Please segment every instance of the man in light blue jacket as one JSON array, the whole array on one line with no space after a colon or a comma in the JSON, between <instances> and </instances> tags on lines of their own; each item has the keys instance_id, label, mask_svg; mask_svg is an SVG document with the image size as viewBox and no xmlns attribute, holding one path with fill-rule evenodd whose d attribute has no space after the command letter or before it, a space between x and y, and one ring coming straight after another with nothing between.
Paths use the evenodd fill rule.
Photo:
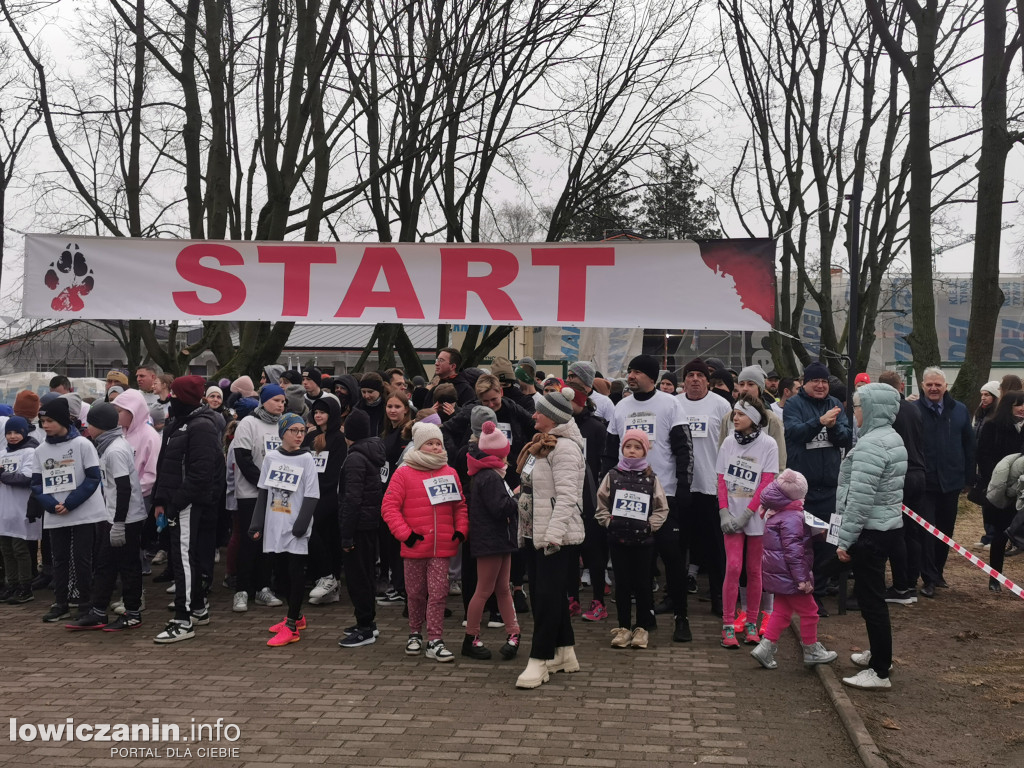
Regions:
<instances>
[{"instance_id":1,"label":"man in light blue jacket","mask_svg":"<svg viewBox=\"0 0 1024 768\"><path fill-rule=\"evenodd\" d=\"M854 393L854 415L860 431L857 444L840 465L836 515L841 517L838 527L837 557L850 565L855 579L855 593L867 630L871 650L851 655L852 663L865 668L855 676L843 679L844 684L869 690L890 688L889 673L892 660L892 637L888 606L885 600L885 564L902 537L902 495L907 466L907 452L902 439L892 426L899 408L900 399L897 391L887 384L867 384Z\"/></svg>"}]
</instances>

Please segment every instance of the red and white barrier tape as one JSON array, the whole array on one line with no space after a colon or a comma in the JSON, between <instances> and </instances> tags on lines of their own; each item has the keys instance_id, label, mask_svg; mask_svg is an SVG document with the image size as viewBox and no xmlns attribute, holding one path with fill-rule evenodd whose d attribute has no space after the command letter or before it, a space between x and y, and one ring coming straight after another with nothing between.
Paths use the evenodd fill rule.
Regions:
<instances>
[{"instance_id":1,"label":"red and white barrier tape","mask_svg":"<svg viewBox=\"0 0 1024 768\"><path fill-rule=\"evenodd\" d=\"M920 525L933 535L987 574L992 577L1016 595L1024 600L1024 589L1000 573L945 534L904 505L902 509L903 513Z\"/></svg>"}]
</instances>

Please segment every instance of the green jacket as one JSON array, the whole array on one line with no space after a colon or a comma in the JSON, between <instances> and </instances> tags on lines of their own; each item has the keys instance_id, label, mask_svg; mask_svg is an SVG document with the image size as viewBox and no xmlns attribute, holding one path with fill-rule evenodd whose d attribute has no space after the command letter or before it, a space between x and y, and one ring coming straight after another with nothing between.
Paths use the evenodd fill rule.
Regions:
<instances>
[{"instance_id":1,"label":"green jacket","mask_svg":"<svg viewBox=\"0 0 1024 768\"><path fill-rule=\"evenodd\" d=\"M887 384L868 384L857 390L855 396L859 401L863 418L857 443L844 459L840 467L836 512L843 515L839 536L839 549L848 550L857 541L863 529L890 530L902 527L901 507L904 481L908 464L906 450L902 439L892 426L899 408L900 397L897 391Z\"/></svg>"}]
</instances>

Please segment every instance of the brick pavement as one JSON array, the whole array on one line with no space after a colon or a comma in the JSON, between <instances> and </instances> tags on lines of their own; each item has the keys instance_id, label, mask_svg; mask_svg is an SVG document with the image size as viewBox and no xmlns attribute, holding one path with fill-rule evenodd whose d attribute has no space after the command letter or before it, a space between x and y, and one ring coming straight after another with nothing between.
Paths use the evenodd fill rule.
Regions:
<instances>
[{"instance_id":1,"label":"brick pavement","mask_svg":"<svg viewBox=\"0 0 1024 768\"><path fill-rule=\"evenodd\" d=\"M517 691L513 683L527 661L528 640L515 661L472 661L458 657L449 665L403 655L406 627L396 606L379 609L381 636L375 645L349 650L336 646L342 628L353 621L347 602L307 609L310 627L298 643L277 650L266 647L266 627L281 618L281 609L253 608L246 614L232 614L225 589L216 590L212 624L198 628L196 640L159 647L151 639L170 615L164 606L169 597L147 579L148 608L144 627L122 636L99 632L72 633L40 621L49 592L27 606L0 606L12 629L0 642L4 673L0 685L4 728L12 716L20 723L59 723L72 716L77 723L175 722L187 738L191 722L214 725L219 717L240 729L236 742L134 743L131 747L156 749L158 757L110 757L113 744L0 740L0 762L10 765L111 766L294 766L303 765L436 766L503 763L600 767L706 765L802 766L857 766L857 758L815 676L801 666L796 640L783 637L779 671L763 671L744 650L728 652L717 646L718 624L702 602L691 605L695 643L673 644L664 619L646 651L616 650L608 647L610 624L575 621L581 673L553 675L551 682L534 691ZM457 654L461 639L461 599L448 598L457 615L447 621L449 644ZM198 747L235 747L238 757L198 758ZM495 651L505 637L502 629L486 630L485 641ZM167 757L167 748L191 749L192 757Z\"/></svg>"}]
</instances>

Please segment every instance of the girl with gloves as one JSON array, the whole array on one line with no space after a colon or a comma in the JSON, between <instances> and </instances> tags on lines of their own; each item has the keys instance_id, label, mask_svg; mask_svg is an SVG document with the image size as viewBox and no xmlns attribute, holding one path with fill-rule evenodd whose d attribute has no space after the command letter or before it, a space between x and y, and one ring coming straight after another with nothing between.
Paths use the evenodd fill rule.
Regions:
<instances>
[{"instance_id":1,"label":"girl with gloves","mask_svg":"<svg viewBox=\"0 0 1024 768\"><path fill-rule=\"evenodd\" d=\"M762 587L762 539L765 521L757 514L761 493L779 471L778 448L774 439L761 431L768 423L768 416L761 402L742 395L736 402L732 415L734 430L732 438L726 438L720 448L717 461L719 511L726 555L726 570L723 587L723 621L721 645L729 650L739 648L734 623L740 575L743 568L746 551L747 606L760 606ZM755 623L748 621L744 627L744 643L757 644L760 640Z\"/></svg>"}]
</instances>

